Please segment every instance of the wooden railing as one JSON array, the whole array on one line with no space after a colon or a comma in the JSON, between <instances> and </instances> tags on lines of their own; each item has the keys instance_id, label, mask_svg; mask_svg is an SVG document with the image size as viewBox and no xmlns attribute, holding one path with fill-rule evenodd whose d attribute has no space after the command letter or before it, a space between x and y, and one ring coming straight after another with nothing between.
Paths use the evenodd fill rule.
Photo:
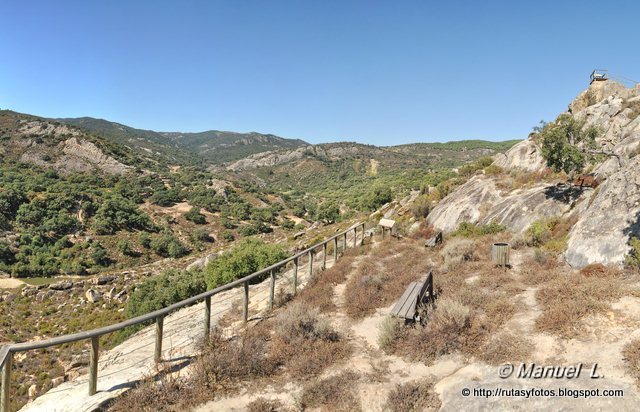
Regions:
<instances>
[{"instance_id":1,"label":"wooden railing","mask_svg":"<svg viewBox=\"0 0 640 412\"><path fill-rule=\"evenodd\" d=\"M38 341L10 344L0 348L0 365L2 369L0 400L0 412L9 412L12 361L15 353L41 349L86 340L90 340L89 373L89 395L94 395L97 389L98 367L99 338L104 335L146 322L155 321L156 329L154 361L159 363L162 359L162 349L163 321L170 313L201 301L205 301L204 316L204 334L205 338L209 336L211 323L211 300L212 296L237 287L242 286L244 290L243 297L243 320L247 322L249 310L249 285L252 280L262 277L268 274L270 278L269 308L273 308L276 277L276 272L290 262L293 262L293 292L296 294L298 269L301 258L307 255L309 276L313 276L313 262L316 249L323 247L323 260L322 269L326 268L327 256L327 244L333 241L333 252L334 262L338 259L338 239L343 237L343 250L347 249L347 233L353 232L353 247L357 247L358 229L361 228L360 246L364 243L365 229L365 223L357 224L294 255L275 264L242 278L163 308L116 324L90 330Z\"/></svg>"}]
</instances>

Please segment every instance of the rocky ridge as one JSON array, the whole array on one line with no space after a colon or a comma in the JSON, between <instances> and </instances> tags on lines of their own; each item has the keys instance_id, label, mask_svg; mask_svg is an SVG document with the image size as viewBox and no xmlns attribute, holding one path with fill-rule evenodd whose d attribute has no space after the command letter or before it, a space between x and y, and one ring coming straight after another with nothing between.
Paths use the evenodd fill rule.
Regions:
<instances>
[{"instance_id":1,"label":"rocky ridge","mask_svg":"<svg viewBox=\"0 0 640 412\"><path fill-rule=\"evenodd\" d=\"M475 176L446 197L433 209L427 220L436 228L448 232L455 230L462 221L483 224L493 221L505 225L515 232L523 232L536 220L554 217L565 218L577 213L577 222L570 231L565 256L568 263L575 267L582 267L592 263L622 264L630 250L629 241L632 236L640 236L640 105L640 84L630 89L611 81L593 83L570 104L567 113L579 119L585 119L587 125L597 126L603 133L596 139L601 151L612 153L599 163L593 166L594 174L603 180L602 184L594 190L544 181L513 190L501 190L499 186L504 186L504 176ZM504 154L497 154L494 164L512 173L544 174L545 168L540 145L533 135L526 140L516 145Z\"/></svg>"}]
</instances>

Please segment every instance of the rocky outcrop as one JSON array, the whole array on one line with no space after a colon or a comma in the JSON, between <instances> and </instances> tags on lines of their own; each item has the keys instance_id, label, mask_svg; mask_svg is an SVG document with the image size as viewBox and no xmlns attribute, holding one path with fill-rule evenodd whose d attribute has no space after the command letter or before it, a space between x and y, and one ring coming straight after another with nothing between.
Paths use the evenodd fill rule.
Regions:
<instances>
[{"instance_id":1,"label":"rocky outcrop","mask_svg":"<svg viewBox=\"0 0 640 412\"><path fill-rule=\"evenodd\" d=\"M494 179L483 176L475 176L465 183L438 203L428 216L428 222L437 229L447 233L455 230L461 222L478 222L482 216L482 209L492 205L496 203L500 200L500 196L496 187Z\"/></svg>"},{"instance_id":2,"label":"rocky outcrop","mask_svg":"<svg viewBox=\"0 0 640 412\"><path fill-rule=\"evenodd\" d=\"M227 169L234 171L240 171L283 164L291 161L301 159L308 155L316 155L316 147L312 146L306 146L293 150L273 152L273 151L265 152L249 156L232 163L227 166Z\"/></svg>"},{"instance_id":3,"label":"rocky outcrop","mask_svg":"<svg viewBox=\"0 0 640 412\"><path fill-rule=\"evenodd\" d=\"M591 263L618 264L623 262L629 250L629 242L630 236L640 236L640 157L636 156L621 170L611 176L598 188L598 192L589 205L580 215L579 219L570 232L566 259L571 266L582 267Z\"/></svg>"},{"instance_id":4,"label":"rocky outcrop","mask_svg":"<svg viewBox=\"0 0 640 412\"><path fill-rule=\"evenodd\" d=\"M498 153L495 157L494 165L501 167L504 169L519 169L530 172L541 170L546 166L541 152L541 148L537 143L530 139L527 139L515 145L504 154Z\"/></svg>"},{"instance_id":5,"label":"rocky outcrop","mask_svg":"<svg viewBox=\"0 0 640 412\"><path fill-rule=\"evenodd\" d=\"M468 222L483 225L494 222L505 226L514 232L523 232L536 220L545 219L553 217L561 217L574 208L577 202L589 196L594 190L577 188L567 185L561 186L545 183L519 189L503 195L496 187L496 181L495 177L476 176L470 180L440 202L428 216L428 221L433 227L446 233L453 231L463 222Z\"/></svg>"},{"instance_id":6,"label":"rocky outcrop","mask_svg":"<svg viewBox=\"0 0 640 412\"><path fill-rule=\"evenodd\" d=\"M132 168L123 164L111 157L106 155L93 143L73 137L64 141L61 143L62 155L55 161L54 166L57 169L64 172L90 172L96 169L105 172L109 174L120 175L125 173Z\"/></svg>"},{"instance_id":7,"label":"rocky outcrop","mask_svg":"<svg viewBox=\"0 0 640 412\"><path fill-rule=\"evenodd\" d=\"M483 224L495 222L505 226L514 232L524 232L534 221L563 216L573 208L577 202L590 194L591 189L582 189L569 186L561 186L545 184L541 184L533 187L518 190L513 192L491 207L486 216L478 223Z\"/></svg>"},{"instance_id":8,"label":"rocky outcrop","mask_svg":"<svg viewBox=\"0 0 640 412\"><path fill-rule=\"evenodd\" d=\"M494 221L504 225L514 232L522 232L535 220L575 213L578 221L570 231L565 259L573 266L582 267L590 263L621 264L630 250L629 241L632 236L640 237L640 85L630 89L611 81L593 83L570 104L568 113L578 118L586 120L586 124L596 126L602 131L597 141L600 150L611 153L594 166L594 173L605 181L596 190L546 184L542 183L505 193L496 190L496 185L500 186L500 176L475 176L441 201L429 215L428 220L435 228L448 232L453 231L462 221L484 224ZM503 155L497 155L494 164L508 170L518 169L531 172L542 170L544 165L539 144L531 138L516 145Z\"/></svg>"}]
</instances>

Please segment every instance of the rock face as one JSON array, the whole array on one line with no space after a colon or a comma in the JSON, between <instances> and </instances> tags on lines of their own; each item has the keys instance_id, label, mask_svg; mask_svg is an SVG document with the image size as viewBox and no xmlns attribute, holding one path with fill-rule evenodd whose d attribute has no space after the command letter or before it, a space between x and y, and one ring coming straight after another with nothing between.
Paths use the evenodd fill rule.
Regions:
<instances>
[{"instance_id":1,"label":"rock face","mask_svg":"<svg viewBox=\"0 0 640 412\"><path fill-rule=\"evenodd\" d=\"M478 222L482 216L481 208L495 204L500 200L500 196L496 187L493 179L482 176L474 176L452 193L445 197L431 212L428 216L427 221L437 229L446 233L454 231L458 227L461 222Z\"/></svg>"},{"instance_id":2,"label":"rock face","mask_svg":"<svg viewBox=\"0 0 640 412\"><path fill-rule=\"evenodd\" d=\"M632 236L640 237L640 84L630 89L611 81L593 83L570 104L568 113L603 131L597 140L600 149L615 154L594 165L594 173L605 181L596 190L545 184L539 184L502 194L496 187L500 185L500 177L488 176L475 176L441 201L428 216L428 221L437 229L447 232L454 231L462 221L484 224L495 221L516 232L525 230L533 221L544 218L565 216L569 213L577 213L577 222L569 233L568 246L565 257L569 264L579 268L591 263L618 264L623 262L630 249L629 241ZM545 168L539 145L535 140L528 139L515 146L503 155L497 155L494 164L508 170L518 169L530 172L539 171Z\"/></svg>"},{"instance_id":3,"label":"rock face","mask_svg":"<svg viewBox=\"0 0 640 412\"><path fill-rule=\"evenodd\" d=\"M581 267L591 263L618 264L623 262L630 249L629 244L630 236L640 236L640 157L636 156L621 170L610 177L600 186L597 194L587 209L581 213L580 218L571 230L567 250L566 259L572 266Z\"/></svg>"},{"instance_id":4,"label":"rock face","mask_svg":"<svg viewBox=\"0 0 640 412\"><path fill-rule=\"evenodd\" d=\"M504 169L520 169L531 172L541 170L546 166L541 152L541 148L537 143L530 139L527 139L515 145L504 154L500 153L496 155L494 165L502 167Z\"/></svg>"}]
</instances>

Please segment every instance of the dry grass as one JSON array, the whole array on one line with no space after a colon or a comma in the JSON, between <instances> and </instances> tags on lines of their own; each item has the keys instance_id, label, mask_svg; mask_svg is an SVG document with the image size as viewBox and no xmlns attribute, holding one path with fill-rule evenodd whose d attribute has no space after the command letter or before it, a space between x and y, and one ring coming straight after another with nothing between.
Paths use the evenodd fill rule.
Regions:
<instances>
[{"instance_id":1,"label":"dry grass","mask_svg":"<svg viewBox=\"0 0 640 412\"><path fill-rule=\"evenodd\" d=\"M294 302L279 311L278 315L256 324L230 339L224 337L215 329L209 340L201 349L201 354L193 365L189 378L172 378L165 376L157 383L150 379L116 401L112 408L118 411L145 410L180 411L198 405L222 395L236 392L241 387L250 383L260 383L261 379L290 381L291 379L304 380L315 377L337 362L347 358L351 348L320 314L318 308L312 308L300 302Z\"/></svg>"},{"instance_id":2,"label":"dry grass","mask_svg":"<svg viewBox=\"0 0 640 412\"><path fill-rule=\"evenodd\" d=\"M503 332L490 339L484 346L480 358L485 362L492 365L498 365L507 362L522 362L528 360L535 346L524 337L508 332Z\"/></svg>"},{"instance_id":3,"label":"dry grass","mask_svg":"<svg viewBox=\"0 0 640 412\"><path fill-rule=\"evenodd\" d=\"M288 410L280 400L274 399L267 399L262 397L250 402L247 406L247 412L284 412Z\"/></svg>"},{"instance_id":4,"label":"dry grass","mask_svg":"<svg viewBox=\"0 0 640 412\"><path fill-rule=\"evenodd\" d=\"M525 261L520 270L520 280L525 284L531 286L535 286L547 283L563 275L563 269L559 268L555 259L546 259L542 261L533 258Z\"/></svg>"},{"instance_id":5,"label":"dry grass","mask_svg":"<svg viewBox=\"0 0 640 412\"><path fill-rule=\"evenodd\" d=\"M308 384L304 389L301 399L301 405L303 409L312 408L318 408L323 411L348 411L350 412L362 410L361 406L357 393L357 382L360 377L357 373L350 371L345 371L340 374Z\"/></svg>"},{"instance_id":6,"label":"dry grass","mask_svg":"<svg viewBox=\"0 0 640 412\"><path fill-rule=\"evenodd\" d=\"M609 303L623 296L621 284L615 271L594 269L587 269L589 276L579 273L559 276L543 285L537 290L536 299L543 307L543 312L536 320L536 327L539 331L557 334L568 338L578 336L583 330L582 319L587 316L605 312L611 307Z\"/></svg>"},{"instance_id":7,"label":"dry grass","mask_svg":"<svg viewBox=\"0 0 640 412\"><path fill-rule=\"evenodd\" d=\"M452 270L459 266L462 262L466 261L475 260L476 246L473 240L461 238L455 238L447 241L442 250L441 254L444 260L444 268L447 270Z\"/></svg>"},{"instance_id":8,"label":"dry grass","mask_svg":"<svg viewBox=\"0 0 640 412\"><path fill-rule=\"evenodd\" d=\"M318 308L323 313L335 312L336 308L332 298L334 293L333 289L336 284L343 283L346 279L356 258L356 254L347 252L334 266L324 271L315 274L302 291L299 292L297 300L305 303L309 306Z\"/></svg>"},{"instance_id":9,"label":"dry grass","mask_svg":"<svg viewBox=\"0 0 640 412\"><path fill-rule=\"evenodd\" d=\"M133 411L150 412L176 412L185 410L194 405L193 400L197 399L198 395L193 388L189 386L186 380L182 378L177 378L164 374L157 380L151 377L145 378L133 389L118 398L109 408L110 411L119 412L129 412Z\"/></svg>"},{"instance_id":10,"label":"dry grass","mask_svg":"<svg viewBox=\"0 0 640 412\"><path fill-rule=\"evenodd\" d=\"M327 367L341 360L347 359L351 352L351 348L341 335L332 328L328 320L320 315L318 309L310 307L301 302L294 302L278 315L275 321L276 325L271 344L271 353L277 363L282 365L291 377L302 380L308 379L316 376L323 372Z\"/></svg>"},{"instance_id":11,"label":"dry grass","mask_svg":"<svg viewBox=\"0 0 640 412\"><path fill-rule=\"evenodd\" d=\"M428 268L425 262L430 252L417 242L407 240L400 242L396 241L384 243L374 250L370 258L360 265L349 281L345 290L345 305L344 309L347 315L353 319L359 319L372 314L379 308L389 306L400 297L410 282L414 281L426 275Z\"/></svg>"},{"instance_id":12,"label":"dry grass","mask_svg":"<svg viewBox=\"0 0 640 412\"><path fill-rule=\"evenodd\" d=\"M423 380L421 381L415 381L397 385L389 392L385 406L385 410L396 412L419 412L427 410L437 410L441 404L439 397L433 390L433 382L430 380Z\"/></svg>"},{"instance_id":13,"label":"dry grass","mask_svg":"<svg viewBox=\"0 0 640 412\"><path fill-rule=\"evenodd\" d=\"M386 352L391 352L392 347L397 340L401 335L403 325L403 321L395 317L387 316L379 326L379 332L378 336L377 341L379 348Z\"/></svg>"},{"instance_id":14,"label":"dry grass","mask_svg":"<svg viewBox=\"0 0 640 412\"><path fill-rule=\"evenodd\" d=\"M625 361L627 370L634 379L635 379L639 387L640 385L640 338L632 341L625 345L622 352L623 358Z\"/></svg>"}]
</instances>

